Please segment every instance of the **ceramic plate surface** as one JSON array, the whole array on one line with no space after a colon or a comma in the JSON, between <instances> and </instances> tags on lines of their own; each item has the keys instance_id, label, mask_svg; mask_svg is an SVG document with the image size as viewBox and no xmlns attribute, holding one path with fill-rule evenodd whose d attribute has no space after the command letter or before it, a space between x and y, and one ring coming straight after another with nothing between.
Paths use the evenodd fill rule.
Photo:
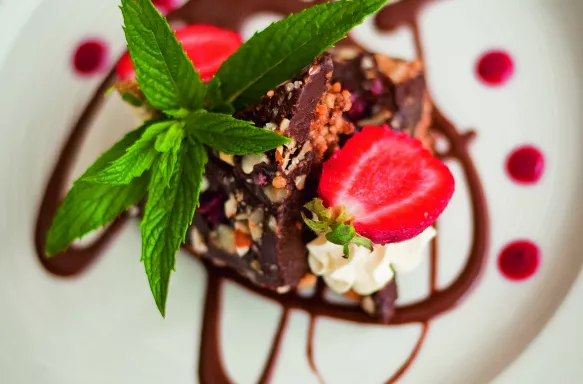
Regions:
<instances>
[{"instance_id":1,"label":"ceramic plate surface","mask_svg":"<svg viewBox=\"0 0 583 384\"><path fill-rule=\"evenodd\" d=\"M575 296L583 291L583 283L577 281L582 261L583 191L583 85L582 2L578 0L428 0L415 19L429 86L437 111L452 130L438 141L438 151L446 154L457 183L457 193L438 224L437 259L432 264L429 252L421 268L399 278L400 306L407 306L453 288L464 291L463 299L450 304L447 311L429 321L383 326L319 317L312 322L310 314L300 309L290 310L272 372L271 383L381 383L398 378L398 383L543 383L559 376L558 382L574 383L583 381L577 337L569 337L583 311ZM0 382L14 384L199 383L201 331L208 277L200 261L180 253L172 280L166 319L161 319L152 300L140 260L140 232L136 221L129 222L86 272L65 279L47 272L38 260L34 242L37 216L49 178L75 123L125 47L117 0L4 1L0 3L0 303ZM282 306L228 281L222 283L218 332L224 370L234 383L256 383L263 372L282 316ZM106 99L90 120L87 134L82 137L69 180L79 175L93 159L139 121L117 97ZM390 32L378 31L372 19L354 31L353 39L370 49L411 59L418 55L411 27L404 26ZM80 75L72 67L73 52L86 41L98 41L105 49L104 61L92 73ZM255 14L242 28L245 35L279 16L272 13ZM472 264L478 277L472 286L461 279ZM437 276L432 293L430 274ZM392 6L422 1L405 0ZM486 202L477 204L482 191Z\"/></svg>"}]
</instances>

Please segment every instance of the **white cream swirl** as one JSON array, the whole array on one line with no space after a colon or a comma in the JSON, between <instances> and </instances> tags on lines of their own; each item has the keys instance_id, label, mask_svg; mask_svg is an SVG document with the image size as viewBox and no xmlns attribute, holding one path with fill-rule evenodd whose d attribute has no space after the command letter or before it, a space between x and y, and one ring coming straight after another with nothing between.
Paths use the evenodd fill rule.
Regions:
<instances>
[{"instance_id":1,"label":"white cream swirl","mask_svg":"<svg viewBox=\"0 0 583 384\"><path fill-rule=\"evenodd\" d=\"M394 275L393 269L398 273L410 272L420 264L424 247L436 236L436 229L430 227L414 238L403 242L384 245L375 245L372 252L365 248L350 244L350 259L343 258L343 247L329 242L323 234L308 244L309 255L308 259L310 268L315 275L322 276L327 285L334 291L341 294L353 289L357 294L364 296L372 294L382 288L393 279Z\"/></svg>"}]
</instances>

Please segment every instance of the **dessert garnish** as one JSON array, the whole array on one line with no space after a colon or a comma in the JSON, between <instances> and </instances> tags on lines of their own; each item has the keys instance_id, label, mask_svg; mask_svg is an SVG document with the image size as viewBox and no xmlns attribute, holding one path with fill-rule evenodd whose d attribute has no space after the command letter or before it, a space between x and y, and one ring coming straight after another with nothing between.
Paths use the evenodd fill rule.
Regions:
<instances>
[{"instance_id":1,"label":"dessert garnish","mask_svg":"<svg viewBox=\"0 0 583 384\"><path fill-rule=\"evenodd\" d=\"M152 292L159 310L164 317L170 275L175 266L176 251L183 242L199 202L205 166L209 160L208 153L219 152L227 156L258 154L289 144L292 140L270 130L256 127L251 122L233 118L231 113L245 108L277 85L294 76L316 57L345 36L355 26L386 4L388 0L344 0L318 5L273 24L247 41L220 66L215 76L206 85L204 80L212 75L220 56L195 53L197 44L204 45L200 40L191 45L187 42L182 46L166 21L149 0L121 0L125 35L140 94L127 93L125 99L137 104L144 101L154 112L153 117L109 149L75 182L61 205L47 234L46 253L50 256L64 250L75 240L107 224L147 196L141 224L142 238L142 257ZM189 57L202 59L197 64L205 73L198 73ZM195 34L199 37L205 33L199 31ZM126 76L131 79L131 68Z\"/></svg>"},{"instance_id":2,"label":"dessert garnish","mask_svg":"<svg viewBox=\"0 0 583 384\"><path fill-rule=\"evenodd\" d=\"M345 256L349 257L349 243L364 246L372 250L372 243L385 244L405 241L417 236L434 223L447 205L454 191L454 179L448 168L421 145L419 141L402 132L397 132L386 126L368 126L350 138L345 145L324 163L318 191L321 198L310 202L305 207L316 216L316 221L303 216L306 224L317 233L324 232L328 241L343 246Z\"/></svg>"}]
</instances>

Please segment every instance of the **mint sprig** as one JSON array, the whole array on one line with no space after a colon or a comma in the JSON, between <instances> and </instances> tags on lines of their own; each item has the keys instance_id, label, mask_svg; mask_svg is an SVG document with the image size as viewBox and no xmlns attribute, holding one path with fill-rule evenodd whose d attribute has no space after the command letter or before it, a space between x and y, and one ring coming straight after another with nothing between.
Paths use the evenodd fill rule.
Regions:
<instances>
[{"instance_id":1,"label":"mint sprig","mask_svg":"<svg viewBox=\"0 0 583 384\"><path fill-rule=\"evenodd\" d=\"M390 0L344 0L317 5L273 24L255 35L248 41L223 64L216 75L222 82L221 90L223 98L237 109L245 107L270 90L273 86L291 78L316 57L344 37L352 28L363 22L365 18L383 7Z\"/></svg>"},{"instance_id":2,"label":"mint sprig","mask_svg":"<svg viewBox=\"0 0 583 384\"><path fill-rule=\"evenodd\" d=\"M318 234L324 234L327 240L334 244L342 245L345 259L350 257L349 245L353 244L364 247L372 251L373 249L373 242L369 239L358 234L352 224L352 219L342 207L336 208L326 208L321 199L316 198L309 202L304 207L314 215L317 220L309 219L302 211L302 218L308 227Z\"/></svg>"},{"instance_id":3,"label":"mint sprig","mask_svg":"<svg viewBox=\"0 0 583 384\"><path fill-rule=\"evenodd\" d=\"M160 119L147 122L141 127L131 132L107 151L74 183L58 210L47 234L46 253L50 256L65 249L75 240L107 224L137 202L146 199L144 215L140 225L142 233L142 259L156 304L164 317L170 277L175 267L176 253L182 243L198 206L203 176L208 159L207 148L233 155L257 154L271 150L291 140L265 129L256 127L250 122L235 119L232 115L284 81L294 76L317 56L346 35L349 30L386 4L389 0L342 0L314 7L276 23L254 36L223 64L215 77L205 85L167 23L149 0L121 0L125 34L129 52L135 68L138 85L130 81L115 87L126 101L135 106L141 106ZM309 206L319 220L303 219L314 230L325 232L330 241L344 245L346 254L350 242L372 248L371 242L355 233L348 216L326 208L318 201Z\"/></svg>"}]
</instances>

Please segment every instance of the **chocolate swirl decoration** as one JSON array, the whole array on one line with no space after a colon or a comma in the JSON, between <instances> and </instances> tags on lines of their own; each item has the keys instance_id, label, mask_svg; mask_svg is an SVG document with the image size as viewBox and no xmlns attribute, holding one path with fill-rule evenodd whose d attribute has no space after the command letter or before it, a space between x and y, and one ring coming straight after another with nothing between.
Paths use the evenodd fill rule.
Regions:
<instances>
[{"instance_id":1,"label":"chocolate swirl decoration","mask_svg":"<svg viewBox=\"0 0 583 384\"><path fill-rule=\"evenodd\" d=\"M461 165L469 190L473 228L471 246L466 264L455 280L446 288L438 289L436 285L439 256L437 252L437 239L432 243L430 263L430 293L426 298L415 303L397 307L391 321L387 326L416 323L421 325L421 334L409 357L402 365L385 383L395 383L412 364L423 344L433 318L450 310L468 293L482 272L486 259L489 237L489 220L487 206L481 182L468 150L468 145L475 135L472 131L462 134L456 128L438 109L434 107L432 131L441 135L450 144L447 153L437 153L441 158L456 161ZM306 352L311 368L321 383L322 381L313 358L313 338L317 318L323 316L349 322L376 324L375 320L356 307L334 304L324 299L325 287L321 281L312 297L303 297L294 292L282 295L257 287L231 270L218 268L202 260L208 274L198 368L198 376L200 384L228 384L232 383L225 370L221 354L219 331L221 322L220 302L223 282L229 280L265 298L279 303L283 309L271 349L258 383L266 384L270 382L292 308L307 311L311 318L306 345ZM67 186L66 181L91 122L103 107L103 93L114 81L113 69L99 87L73 127L56 164L43 196L37 219L35 231L35 245L39 261L47 271L62 277L74 276L83 272L98 258L117 233L127 221L127 216L123 215L107 228L91 245L80 248L73 247L50 259L44 258L45 236ZM259 12L274 12L285 15L305 8L309 2L296 0L190 0L183 7L169 14L170 21L183 21L187 23L209 23L231 29L239 29L248 17ZM418 55L422 58L423 50L419 32L418 16L424 5L439 0L402 0L381 10L376 17L376 25L381 30L391 30L400 26L409 27L413 33ZM314 0L312 5L326 1Z\"/></svg>"}]
</instances>

